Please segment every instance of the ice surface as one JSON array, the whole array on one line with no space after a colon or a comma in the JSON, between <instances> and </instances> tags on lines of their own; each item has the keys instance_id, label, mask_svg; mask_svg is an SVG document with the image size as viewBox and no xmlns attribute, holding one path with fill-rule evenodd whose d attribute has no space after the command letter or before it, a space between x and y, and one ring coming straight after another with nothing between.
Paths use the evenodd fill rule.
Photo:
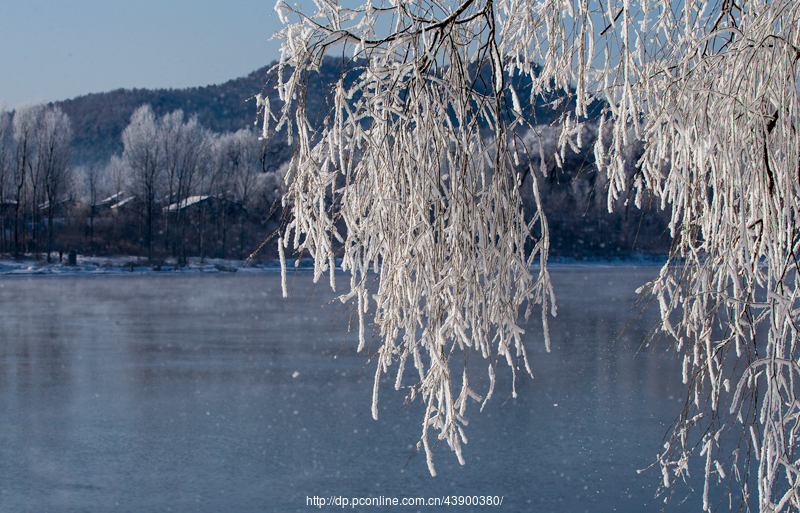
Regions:
<instances>
[{"instance_id":1,"label":"ice surface","mask_svg":"<svg viewBox=\"0 0 800 513\"><path fill-rule=\"evenodd\" d=\"M635 472L650 465L667 428L679 410L681 362L659 352L634 354L655 316L639 316L618 340L619 333L636 313L629 310L635 288L658 269L621 267L568 267L553 271L560 302L559 316L552 321L552 353L545 353L534 320L525 328L534 381L523 375L517 381L518 399L511 398L511 373L498 366L495 398L482 411L468 410L469 444L463 446L464 467L449 450L437 452L437 478L429 477L424 454L415 453L423 404L418 400L406 407L393 377L381 380L380 421L373 421L370 412L374 363L356 352L358 334L346 334L347 315L337 323L343 308L325 286L312 291L312 272L295 275L289 300L282 299L279 272L158 274L138 275L120 271L113 275L0 278L0 306L4 313L0 341L0 511L284 511L307 511L306 496L320 495L421 497L470 494L502 495L509 511L660 511L661 504L651 500L660 479L654 474ZM468 384L480 396L488 392L488 378ZM700 510L701 493L684 505L675 500L672 511L681 506Z\"/></svg>"}]
</instances>

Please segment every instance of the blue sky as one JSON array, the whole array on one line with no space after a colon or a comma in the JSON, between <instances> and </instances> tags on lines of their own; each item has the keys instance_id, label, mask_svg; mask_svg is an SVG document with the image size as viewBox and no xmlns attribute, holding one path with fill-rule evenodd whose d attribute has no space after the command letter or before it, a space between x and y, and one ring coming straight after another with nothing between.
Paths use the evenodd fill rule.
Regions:
<instances>
[{"instance_id":1,"label":"blue sky","mask_svg":"<svg viewBox=\"0 0 800 513\"><path fill-rule=\"evenodd\" d=\"M191 1L187 0L1 0L0 8L0 104L12 109L25 102L55 101L95 92L102 92L120 88L179 88L220 83L246 74L279 58L279 41L269 39L281 26L277 16L273 14L274 0Z\"/></svg>"}]
</instances>

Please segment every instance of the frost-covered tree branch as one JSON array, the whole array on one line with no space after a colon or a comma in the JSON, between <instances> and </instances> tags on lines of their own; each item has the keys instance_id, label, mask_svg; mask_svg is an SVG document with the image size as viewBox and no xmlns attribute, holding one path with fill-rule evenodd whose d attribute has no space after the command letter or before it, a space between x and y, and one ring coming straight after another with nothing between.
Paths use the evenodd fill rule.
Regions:
<instances>
[{"instance_id":1,"label":"frost-covered tree branch","mask_svg":"<svg viewBox=\"0 0 800 513\"><path fill-rule=\"evenodd\" d=\"M380 335L374 397L377 402L378 378L396 364L397 384L426 404L421 441L432 473L431 427L460 456L468 397L484 402L491 395L498 358L506 361L514 374L528 364L517 318L541 303L546 341L548 312L555 304L547 270L549 232L538 192L538 179L547 172L546 161L563 162L567 151L579 151L586 122L596 126L595 165L609 177L608 207L631 192L637 205L649 193L671 212L674 252L657 279L646 287L661 307L661 328L682 356L689 399L659 460L666 489L687 476L689 459L696 451L704 460L706 486L726 478L738 484L745 502L756 487L762 512L800 508L797 447L797 272L800 147L797 136L800 4L789 0L729 2L491 0L384 2L347 9L333 1L316 0L314 12L301 12L281 0L275 7L285 24L281 60L274 70L282 104L273 107L260 95L265 135L284 129L295 149L287 177L285 201L293 217L279 239L281 254L290 247L314 257L316 279L328 272L334 287L334 239L341 245L342 269L351 272L350 287L341 300L354 300L359 316L360 350L365 347L364 318L371 305ZM554 98L559 138L551 157L539 143L539 167L520 155L515 139L537 135L537 123L527 107L542 97ZM343 71L330 92L326 111L309 113L305 102L310 78L327 52L343 55ZM486 399L475 393L464 362L478 351L487 360L490 383ZM537 208L532 217L523 216L519 190L523 174L531 174ZM625 169L634 141L645 146L632 181ZM369 292L368 270L379 273L377 289ZM416 369L415 377L404 377L404 365L410 357ZM750 476L749 453L758 458L758 476ZM526 90L513 87L523 77Z\"/></svg>"},{"instance_id":2,"label":"frost-covered tree branch","mask_svg":"<svg viewBox=\"0 0 800 513\"><path fill-rule=\"evenodd\" d=\"M743 4L695 5L687 2L680 24L671 26L670 55L640 64L645 78L633 100L643 115L638 134L646 143L646 151L639 163L641 173L633 187L655 193L672 213L671 227L675 242L672 258L649 288L661 307L662 330L673 339L684 360L683 380L690 397L659 460L666 485L679 478L688 479L687 458L697 451L704 461L704 506L709 510L708 487L715 481L730 480L731 488L745 502L756 489L761 512L799 509L798 448L797 351L798 288L797 271L800 158L796 128L798 124L798 34L800 7L796 2L747 2ZM750 454L757 459L757 476L750 476Z\"/></svg>"},{"instance_id":3,"label":"frost-covered tree branch","mask_svg":"<svg viewBox=\"0 0 800 513\"><path fill-rule=\"evenodd\" d=\"M440 14L436 6L406 6L390 11L348 11L332 4L319 4L320 13L285 30L287 50L277 72L283 105L277 116L276 130L285 127L296 142L285 199L294 216L279 240L281 252L290 245L315 257L315 278L327 272L334 287L334 238L342 245L342 269L351 272L350 289L341 299L355 301L359 326L359 351L366 347L364 323L369 304L374 304L374 321L380 332L372 415L377 417L378 378L396 364L396 388L409 388L409 398L421 397L426 405L420 444L425 450L430 471L434 473L429 432L438 431L461 460L467 400L486 401L492 393L497 359L507 362L514 373L522 366L530 372L518 322L520 310L541 302L546 327L546 310L555 308L547 267L548 227L540 209L530 220L524 217L520 193L519 160L510 137L522 111L515 91L509 106L498 49L494 7L468 2ZM308 76L331 43L355 38L359 42L351 69L346 69L332 92L331 108L318 132L303 105ZM476 393L467 371L453 371L453 364L463 367L473 353L487 359L490 386L485 399ZM375 41L377 18L390 13L397 19L389 36ZM485 67L496 80L487 84L477 84ZM370 292L370 269L379 274L377 289ZM406 363L412 363L417 371L404 377Z\"/></svg>"}]
</instances>

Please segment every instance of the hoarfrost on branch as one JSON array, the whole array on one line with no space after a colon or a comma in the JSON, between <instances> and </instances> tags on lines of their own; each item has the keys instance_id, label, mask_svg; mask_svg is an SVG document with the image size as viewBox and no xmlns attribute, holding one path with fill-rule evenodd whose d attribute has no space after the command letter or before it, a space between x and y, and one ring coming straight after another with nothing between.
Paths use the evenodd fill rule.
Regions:
<instances>
[{"instance_id":1,"label":"hoarfrost on branch","mask_svg":"<svg viewBox=\"0 0 800 513\"><path fill-rule=\"evenodd\" d=\"M358 313L360 350L365 347L364 322L369 307L380 335L372 414L377 417L378 380L383 373L396 372L396 388L406 387L426 405L420 441L433 474L431 439L445 440L460 459L469 398L485 403L492 394L497 361L505 361L514 374L523 367L530 372L518 318L540 304L546 341L548 315L557 311L547 268L549 234L537 187L550 159L560 166L567 152L581 149L585 131L593 130L596 167L608 177L608 207L629 195L638 204L648 194L671 211L672 253L657 279L643 288L661 307L660 329L683 359L687 401L658 459L666 491L688 475L688 459L696 454L704 463L704 507L709 510L708 486L727 479L732 493L746 503L755 487L762 512L800 509L797 429L800 409L796 391L800 359L797 348L800 143L798 137L798 62L800 58L800 3L793 1L544 0L382 1L348 8L330 0L315 0L313 13L279 1L275 8L284 23L281 61L273 70L282 104L275 106L259 95L266 136L283 129L294 146L284 200L293 217L279 236L281 260L289 247L314 257L316 280L327 273L334 288L334 238L341 246L342 269L350 272L349 290L340 299L354 302ZM348 60L321 113L309 111L306 102L310 79L328 52ZM547 156L542 142L529 153L521 138L536 140L543 130L526 106L548 97L559 114L557 149ZM466 363L476 353L485 358L491 383L485 399L472 390ZM531 175L536 208L532 215L523 213L520 186ZM644 150L633 175L625 171L633 142L642 141ZM520 76L531 83L524 91L514 90ZM367 274L371 269L379 274L375 291ZM757 476L751 476L750 454L757 458ZM404 379L408 359L417 370Z\"/></svg>"}]
</instances>

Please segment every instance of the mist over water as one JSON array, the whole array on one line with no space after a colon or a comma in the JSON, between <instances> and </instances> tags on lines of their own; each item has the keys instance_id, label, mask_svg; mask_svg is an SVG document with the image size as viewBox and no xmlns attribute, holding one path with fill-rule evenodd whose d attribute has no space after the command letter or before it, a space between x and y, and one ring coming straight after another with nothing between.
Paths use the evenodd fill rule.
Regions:
<instances>
[{"instance_id":1,"label":"mist over water","mask_svg":"<svg viewBox=\"0 0 800 513\"><path fill-rule=\"evenodd\" d=\"M434 456L438 477L429 476L423 454L414 452L424 408L419 401L404 406L404 393L393 390L394 374L381 381L378 422L371 419L370 408L375 362L367 362L378 341L364 354L355 354L357 334L347 334L349 316L324 284L314 288L311 273L295 275L291 300L281 299L278 274L195 276L92 276L3 278L0 287L0 511L308 511L311 497L436 497L466 495L503 496L502 507L458 507L456 511L660 511L663 503L654 497L660 473L636 473L652 463L667 429L680 410L680 364L666 346L637 349L656 320L657 310L636 317L634 290L658 272L656 267L566 267L553 270L559 313L551 322L552 353L546 354L537 311L526 327L526 345L535 379L520 371L516 384L518 399L511 398L511 371L500 363L495 394L481 414L479 403L469 403L463 468L444 444ZM680 506L685 491L666 509L701 508L701 492ZM442 507L389 508L391 511L433 511ZM469 362L478 373L487 364L476 355ZM475 387L481 395L488 389L488 376Z\"/></svg>"}]
</instances>

